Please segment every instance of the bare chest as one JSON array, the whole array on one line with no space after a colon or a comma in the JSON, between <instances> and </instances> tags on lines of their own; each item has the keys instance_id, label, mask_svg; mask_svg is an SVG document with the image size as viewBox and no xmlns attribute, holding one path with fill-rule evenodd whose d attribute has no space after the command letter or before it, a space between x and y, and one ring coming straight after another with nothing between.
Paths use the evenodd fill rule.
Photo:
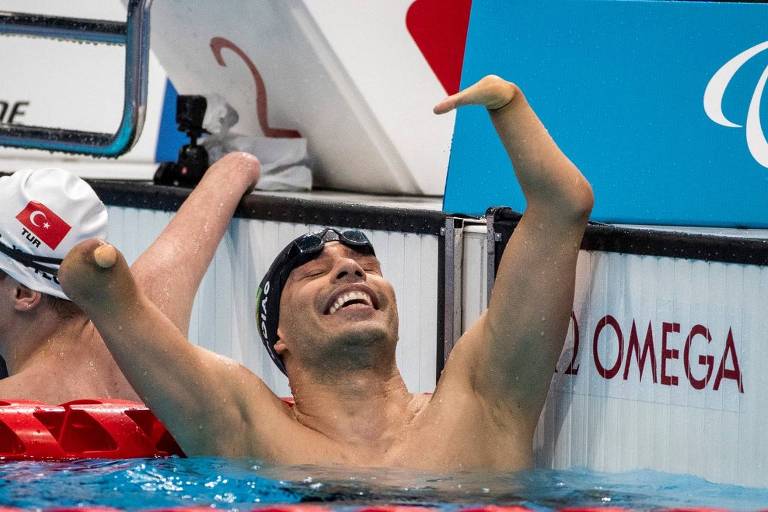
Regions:
<instances>
[{"instance_id":1,"label":"bare chest","mask_svg":"<svg viewBox=\"0 0 768 512\"><path fill-rule=\"evenodd\" d=\"M468 469L494 469L515 470L530 466L532 461L531 442L516 435L513 426L501 429L482 418L427 410L413 421L385 436L373 438L369 440L331 438L297 423L291 427L293 434L289 440L278 440L267 449L269 459L278 464L298 464L339 465L359 467L396 467L435 471L452 471ZM366 426L361 424L355 430L363 430Z\"/></svg>"}]
</instances>

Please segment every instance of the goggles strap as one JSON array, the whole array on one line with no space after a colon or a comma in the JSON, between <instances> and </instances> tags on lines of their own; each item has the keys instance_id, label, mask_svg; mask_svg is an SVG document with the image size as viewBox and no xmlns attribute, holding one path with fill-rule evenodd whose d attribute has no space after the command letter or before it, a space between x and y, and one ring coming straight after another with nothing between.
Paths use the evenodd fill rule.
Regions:
<instances>
[{"instance_id":1,"label":"goggles strap","mask_svg":"<svg viewBox=\"0 0 768 512\"><path fill-rule=\"evenodd\" d=\"M63 260L59 258L36 256L26 253L14 247L10 247L1 242L0 243L0 252L22 264L33 269L56 276L59 268L53 266L43 265L43 263L49 263L57 265L61 264Z\"/></svg>"}]
</instances>

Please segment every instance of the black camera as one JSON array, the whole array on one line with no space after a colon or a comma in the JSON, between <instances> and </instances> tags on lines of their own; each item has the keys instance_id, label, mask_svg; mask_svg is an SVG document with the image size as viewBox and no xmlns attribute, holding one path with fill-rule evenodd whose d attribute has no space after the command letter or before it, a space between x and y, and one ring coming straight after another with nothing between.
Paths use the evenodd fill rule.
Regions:
<instances>
[{"instance_id":1,"label":"black camera","mask_svg":"<svg viewBox=\"0 0 768 512\"><path fill-rule=\"evenodd\" d=\"M198 138L206 132L202 125L207 107L207 101L204 96L192 95L178 95L176 105L176 120L179 130L184 132L190 137L190 143L185 145L181 148L176 162L162 162L156 172L153 180L155 184L176 186L192 188L199 182L209 166L209 156L205 148L198 144Z\"/></svg>"}]
</instances>

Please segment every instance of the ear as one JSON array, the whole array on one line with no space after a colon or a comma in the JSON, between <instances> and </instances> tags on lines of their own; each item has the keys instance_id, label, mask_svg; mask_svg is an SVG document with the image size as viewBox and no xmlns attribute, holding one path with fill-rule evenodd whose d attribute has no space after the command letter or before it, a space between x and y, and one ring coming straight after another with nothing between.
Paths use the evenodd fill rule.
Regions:
<instances>
[{"instance_id":1,"label":"ear","mask_svg":"<svg viewBox=\"0 0 768 512\"><path fill-rule=\"evenodd\" d=\"M287 349L287 346L284 341L284 336L279 325L276 332L278 339L274 346L275 352L282 357L284 353Z\"/></svg>"},{"instance_id":2,"label":"ear","mask_svg":"<svg viewBox=\"0 0 768 512\"><path fill-rule=\"evenodd\" d=\"M17 283L14 289L15 294L14 297L14 308L16 311L27 312L36 309L40 304L42 300L42 293L31 289L21 284Z\"/></svg>"}]
</instances>

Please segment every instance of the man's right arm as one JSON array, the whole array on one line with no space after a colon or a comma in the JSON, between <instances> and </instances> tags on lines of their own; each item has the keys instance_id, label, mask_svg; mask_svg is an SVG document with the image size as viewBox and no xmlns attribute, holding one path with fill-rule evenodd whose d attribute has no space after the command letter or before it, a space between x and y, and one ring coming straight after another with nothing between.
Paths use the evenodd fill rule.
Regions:
<instances>
[{"instance_id":1,"label":"man's right arm","mask_svg":"<svg viewBox=\"0 0 768 512\"><path fill-rule=\"evenodd\" d=\"M285 432L290 422L288 410L259 378L241 365L229 359L191 344L168 317L145 295L137 284L124 259L113 246L89 239L72 249L61 264L59 276L63 288L70 298L84 310L100 333L118 365L141 398L167 427L187 455L252 456L269 459L269 442L277 432Z\"/></svg>"}]
</instances>

